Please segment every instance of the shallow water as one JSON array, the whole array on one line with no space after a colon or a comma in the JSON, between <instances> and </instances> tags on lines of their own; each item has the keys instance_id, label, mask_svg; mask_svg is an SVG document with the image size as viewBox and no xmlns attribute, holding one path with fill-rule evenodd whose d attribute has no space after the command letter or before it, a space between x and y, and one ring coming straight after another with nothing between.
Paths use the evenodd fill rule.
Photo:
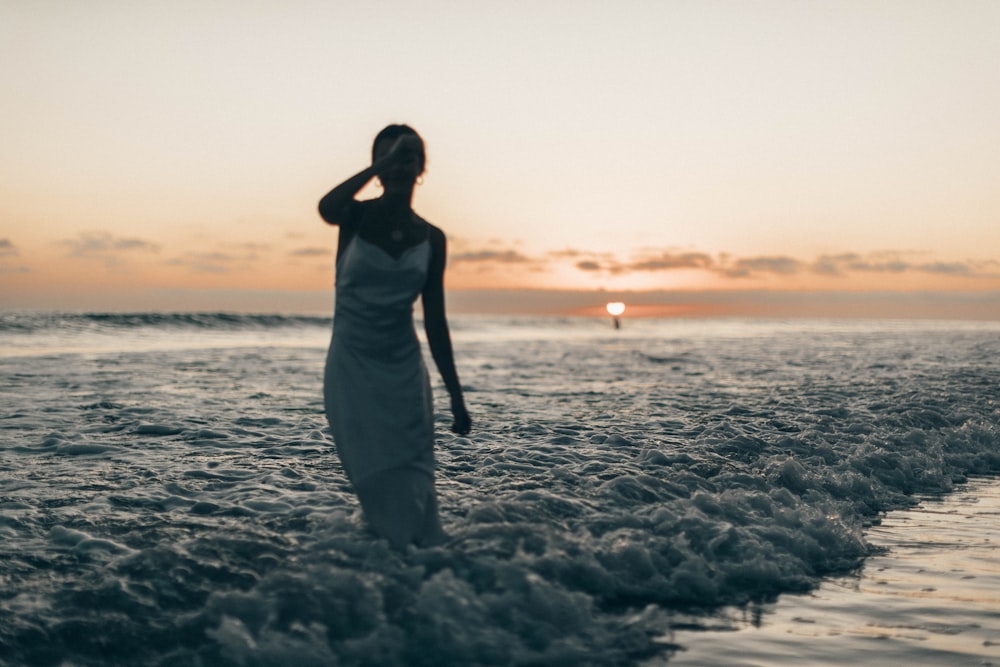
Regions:
<instances>
[{"instance_id":1,"label":"shallow water","mask_svg":"<svg viewBox=\"0 0 1000 667\"><path fill-rule=\"evenodd\" d=\"M824 594L823 581L856 571L873 553L881 512L912 506L919 494L948 492L969 475L1000 471L997 388L1000 383L1000 326L990 324L691 321L630 321L617 333L601 320L459 318L454 324L456 355L476 429L468 438L449 434L444 392L437 386L439 483L444 523L454 539L444 547L397 554L365 531L325 430L320 387L329 320L214 316L70 317L0 324L0 536L0 660L7 664L146 664L625 665L670 657L679 622L702 627L729 606L752 610L790 592Z\"/></svg>"},{"instance_id":2,"label":"shallow water","mask_svg":"<svg viewBox=\"0 0 1000 667\"><path fill-rule=\"evenodd\" d=\"M777 603L727 610L710 620L694 619L708 630L679 630L670 639L685 648L668 661L675 666L749 667L782 664L814 665L879 664L974 666L1000 665L1000 479L974 478L951 495L927 499L914 509L891 512L865 535L870 543L884 552L871 556L857 574L827 580L807 595L783 596ZM653 660L646 667L666 664L666 660Z\"/></svg>"}]
</instances>

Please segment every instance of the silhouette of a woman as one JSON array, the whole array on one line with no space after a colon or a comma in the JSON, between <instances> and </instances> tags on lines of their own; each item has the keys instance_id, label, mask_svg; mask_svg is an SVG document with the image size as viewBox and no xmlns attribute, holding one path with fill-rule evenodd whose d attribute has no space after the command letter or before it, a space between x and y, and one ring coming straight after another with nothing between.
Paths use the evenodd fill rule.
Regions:
<instances>
[{"instance_id":1,"label":"silhouette of a woman","mask_svg":"<svg viewBox=\"0 0 1000 667\"><path fill-rule=\"evenodd\" d=\"M319 201L319 213L326 222L340 226L336 265L336 292L333 334L325 368L324 395L326 413L340 459L372 529L400 549L409 544L430 545L443 540L434 485L433 418L430 384L413 323L413 306L418 295L422 299L426 335L432 355L451 398L454 433L467 434L471 425L454 362L444 303L443 278L446 256L445 233L418 216L412 209L413 188L425 165L424 141L407 125L389 125L374 138L371 165L334 188ZM382 197L358 202L354 196L375 177L383 187Z\"/></svg>"}]
</instances>

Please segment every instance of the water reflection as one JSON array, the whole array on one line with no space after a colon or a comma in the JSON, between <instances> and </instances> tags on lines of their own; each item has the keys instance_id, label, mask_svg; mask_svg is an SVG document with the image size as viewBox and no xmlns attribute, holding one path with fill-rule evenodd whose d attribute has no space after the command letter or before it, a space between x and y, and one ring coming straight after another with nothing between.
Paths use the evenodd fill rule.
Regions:
<instances>
[{"instance_id":1,"label":"water reflection","mask_svg":"<svg viewBox=\"0 0 1000 667\"><path fill-rule=\"evenodd\" d=\"M1000 563L997 546L1000 542L1000 479L976 477L953 494L940 499L929 499L913 510L893 512L866 534L870 543L886 551L867 560L859 575L830 580L808 596L783 596L777 603L723 611L712 626L699 629L675 628L673 642L682 647L669 661L669 665L838 665L849 664L979 665L1000 663ZM662 658L647 663L648 667L665 664Z\"/></svg>"}]
</instances>

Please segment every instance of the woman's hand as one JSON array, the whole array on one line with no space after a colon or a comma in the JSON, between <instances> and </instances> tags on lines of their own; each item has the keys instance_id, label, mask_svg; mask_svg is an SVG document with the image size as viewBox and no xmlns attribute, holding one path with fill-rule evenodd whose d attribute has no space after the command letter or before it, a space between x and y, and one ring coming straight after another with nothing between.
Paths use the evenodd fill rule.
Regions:
<instances>
[{"instance_id":1,"label":"woman's hand","mask_svg":"<svg viewBox=\"0 0 1000 667\"><path fill-rule=\"evenodd\" d=\"M471 429L471 420L462 398L452 398L452 404L453 422L451 430L458 435L467 435Z\"/></svg>"},{"instance_id":2,"label":"woman's hand","mask_svg":"<svg viewBox=\"0 0 1000 667\"><path fill-rule=\"evenodd\" d=\"M421 144L419 138L410 134L402 134L393 141L387 150L379 151L376 158L371 165L375 172L380 175L388 167L411 158L417 159L421 151Z\"/></svg>"}]
</instances>

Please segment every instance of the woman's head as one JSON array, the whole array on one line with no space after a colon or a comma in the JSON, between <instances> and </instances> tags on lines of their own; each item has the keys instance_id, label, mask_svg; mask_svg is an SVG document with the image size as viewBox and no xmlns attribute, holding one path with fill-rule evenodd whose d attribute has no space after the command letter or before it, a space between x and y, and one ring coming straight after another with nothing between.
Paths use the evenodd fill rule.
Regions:
<instances>
[{"instance_id":1,"label":"woman's head","mask_svg":"<svg viewBox=\"0 0 1000 667\"><path fill-rule=\"evenodd\" d=\"M387 126L378 133L373 142L372 149L372 158L374 162L382 151L389 150L400 136L408 135L413 137L417 140L413 144L416 150L416 155L419 166L419 173L423 173L426 161L426 155L423 141L419 134L410 126L403 124L393 124Z\"/></svg>"}]
</instances>

